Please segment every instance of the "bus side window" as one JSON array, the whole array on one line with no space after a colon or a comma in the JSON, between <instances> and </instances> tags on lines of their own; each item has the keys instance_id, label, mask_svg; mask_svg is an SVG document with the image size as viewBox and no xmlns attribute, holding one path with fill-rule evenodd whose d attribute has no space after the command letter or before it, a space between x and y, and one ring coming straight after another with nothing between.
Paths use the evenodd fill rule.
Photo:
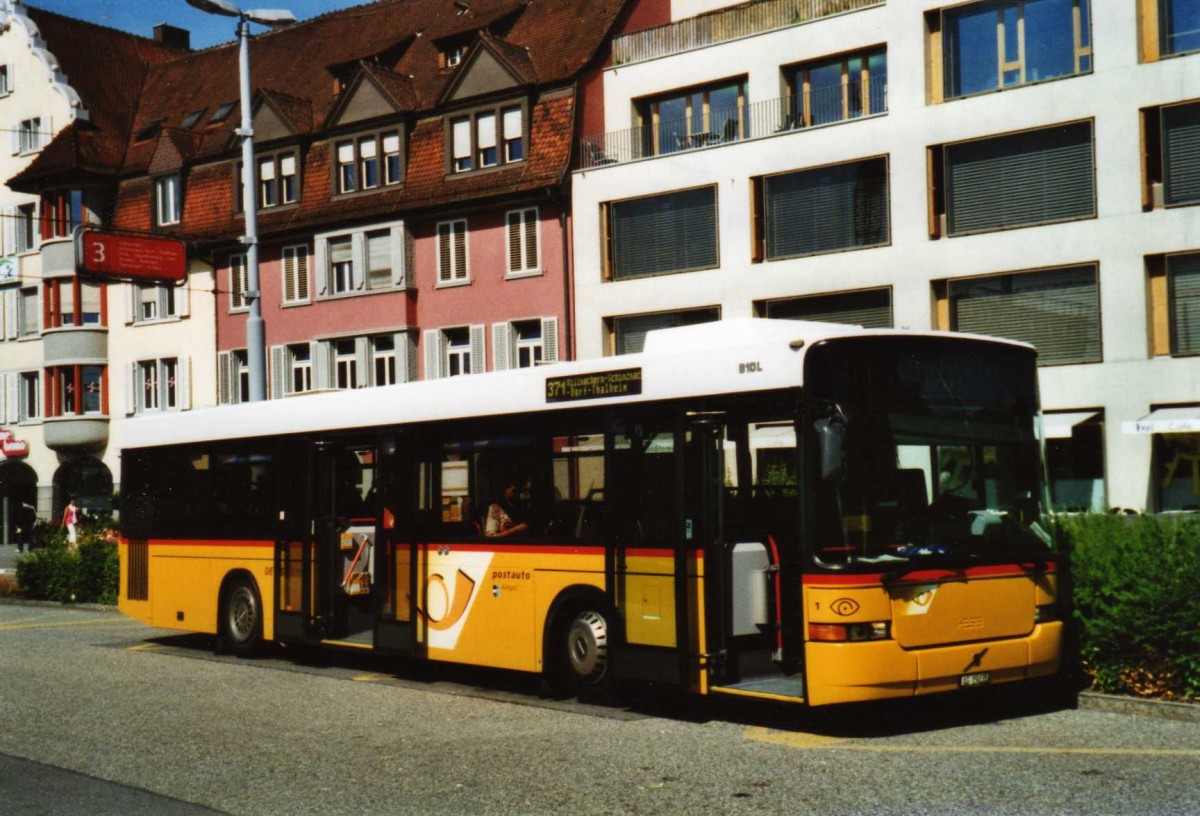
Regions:
<instances>
[{"instance_id":1,"label":"bus side window","mask_svg":"<svg viewBox=\"0 0 1200 816\"><path fill-rule=\"evenodd\" d=\"M604 459L604 439L601 433L556 436L552 438L552 464L553 480L552 503L546 533L553 536L591 540L599 535L603 506L605 480Z\"/></svg>"},{"instance_id":2,"label":"bus side window","mask_svg":"<svg viewBox=\"0 0 1200 816\"><path fill-rule=\"evenodd\" d=\"M609 534L627 546L648 547L674 547L676 518L675 437L671 431L656 432L639 427L614 434L608 477L610 483L605 496Z\"/></svg>"}]
</instances>

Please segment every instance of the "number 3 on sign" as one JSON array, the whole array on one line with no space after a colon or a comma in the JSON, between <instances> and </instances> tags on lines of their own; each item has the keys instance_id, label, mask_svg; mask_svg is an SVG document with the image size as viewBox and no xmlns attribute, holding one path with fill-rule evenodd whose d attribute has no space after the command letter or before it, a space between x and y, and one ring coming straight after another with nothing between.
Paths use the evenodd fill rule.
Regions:
<instances>
[{"instance_id":1,"label":"number 3 on sign","mask_svg":"<svg viewBox=\"0 0 1200 816\"><path fill-rule=\"evenodd\" d=\"M104 243L100 240L92 240L93 257L92 262L97 265L103 265L106 261L106 253Z\"/></svg>"}]
</instances>

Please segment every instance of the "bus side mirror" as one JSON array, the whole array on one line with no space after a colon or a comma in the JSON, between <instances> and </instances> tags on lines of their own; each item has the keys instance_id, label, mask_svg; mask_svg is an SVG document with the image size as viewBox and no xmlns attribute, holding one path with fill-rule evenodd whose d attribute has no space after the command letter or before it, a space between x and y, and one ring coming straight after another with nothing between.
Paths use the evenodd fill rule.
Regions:
<instances>
[{"instance_id":1,"label":"bus side mirror","mask_svg":"<svg viewBox=\"0 0 1200 816\"><path fill-rule=\"evenodd\" d=\"M821 419L814 424L818 433L820 456L821 476L826 481L840 481L844 474L844 465L843 444L845 425L832 419Z\"/></svg>"}]
</instances>

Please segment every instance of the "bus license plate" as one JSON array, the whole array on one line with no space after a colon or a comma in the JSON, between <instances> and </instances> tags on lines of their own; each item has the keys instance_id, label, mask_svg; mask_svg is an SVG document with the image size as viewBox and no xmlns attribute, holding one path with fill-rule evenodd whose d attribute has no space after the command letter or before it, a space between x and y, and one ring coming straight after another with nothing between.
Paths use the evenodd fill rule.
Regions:
<instances>
[{"instance_id":1,"label":"bus license plate","mask_svg":"<svg viewBox=\"0 0 1200 816\"><path fill-rule=\"evenodd\" d=\"M977 673L960 675L960 688L973 688L987 685L990 681L990 672L981 672Z\"/></svg>"}]
</instances>

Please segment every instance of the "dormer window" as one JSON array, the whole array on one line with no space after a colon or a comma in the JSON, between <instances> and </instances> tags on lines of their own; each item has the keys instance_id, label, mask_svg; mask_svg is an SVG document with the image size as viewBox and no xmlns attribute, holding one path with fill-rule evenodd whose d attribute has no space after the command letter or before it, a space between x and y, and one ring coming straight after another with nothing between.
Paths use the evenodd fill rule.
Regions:
<instances>
[{"instance_id":1,"label":"dormer window","mask_svg":"<svg viewBox=\"0 0 1200 816\"><path fill-rule=\"evenodd\" d=\"M230 114L237 103L236 101L230 101L220 105L213 113L209 119L207 124L216 124L224 121Z\"/></svg>"},{"instance_id":2,"label":"dormer window","mask_svg":"<svg viewBox=\"0 0 1200 816\"><path fill-rule=\"evenodd\" d=\"M403 168L400 132L396 130L389 130L342 140L335 143L335 157L336 191L342 194L370 190L403 182Z\"/></svg>"},{"instance_id":3,"label":"dormer window","mask_svg":"<svg viewBox=\"0 0 1200 816\"><path fill-rule=\"evenodd\" d=\"M193 111L187 114L183 119L180 126L184 129L189 129L195 126L199 121L205 112L206 108L201 108L201 109Z\"/></svg>"},{"instance_id":4,"label":"dormer window","mask_svg":"<svg viewBox=\"0 0 1200 816\"><path fill-rule=\"evenodd\" d=\"M182 202L181 179L179 173L157 178L154 183L156 226L166 226L180 223L182 210Z\"/></svg>"},{"instance_id":5,"label":"dormer window","mask_svg":"<svg viewBox=\"0 0 1200 816\"><path fill-rule=\"evenodd\" d=\"M298 178L296 153L291 151L258 158L258 196L259 206L265 209L281 205L294 204L298 199Z\"/></svg>"},{"instance_id":6,"label":"dormer window","mask_svg":"<svg viewBox=\"0 0 1200 816\"><path fill-rule=\"evenodd\" d=\"M449 173L459 173L522 161L525 157L525 111L522 104L476 111L450 120L449 127L450 152Z\"/></svg>"},{"instance_id":7,"label":"dormer window","mask_svg":"<svg viewBox=\"0 0 1200 816\"><path fill-rule=\"evenodd\" d=\"M151 122L136 133L135 137L135 141L140 142L149 140L155 137L160 131L164 120L161 118Z\"/></svg>"},{"instance_id":8,"label":"dormer window","mask_svg":"<svg viewBox=\"0 0 1200 816\"><path fill-rule=\"evenodd\" d=\"M462 63L466 56L467 52L467 46L462 44L447 47L440 55L442 64L441 67L454 67Z\"/></svg>"}]
</instances>

